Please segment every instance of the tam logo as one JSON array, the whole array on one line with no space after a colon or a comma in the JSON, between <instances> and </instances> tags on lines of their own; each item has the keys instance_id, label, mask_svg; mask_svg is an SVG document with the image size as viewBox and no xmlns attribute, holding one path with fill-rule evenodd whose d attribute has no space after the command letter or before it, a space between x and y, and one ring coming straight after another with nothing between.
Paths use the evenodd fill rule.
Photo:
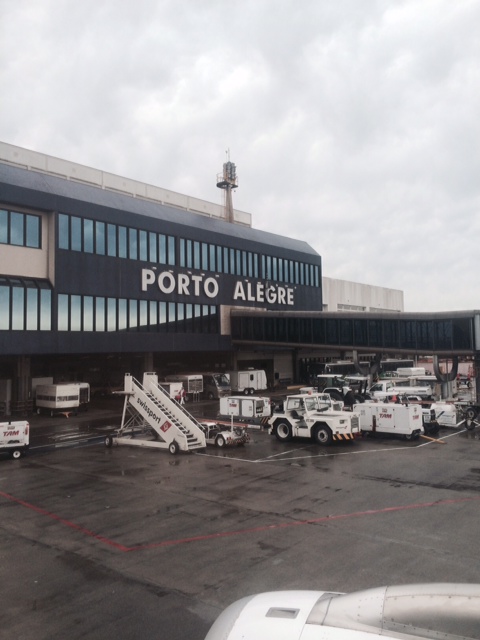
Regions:
<instances>
[{"instance_id":1,"label":"tam logo","mask_svg":"<svg viewBox=\"0 0 480 640\"><path fill-rule=\"evenodd\" d=\"M20 431L18 430L16 431L7 431L3 433L4 437L11 436L16 436L20 435Z\"/></svg>"},{"instance_id":2,"label":"tam logo","mask_svg":"<svg viewBox=\"0 0 480 640\"><path fill-rule=\"evenodd\" d=\"M382 418L390 419L392 418L392 414L390 413L380 413L379 417Z\"/></svg>"}]
</instances>

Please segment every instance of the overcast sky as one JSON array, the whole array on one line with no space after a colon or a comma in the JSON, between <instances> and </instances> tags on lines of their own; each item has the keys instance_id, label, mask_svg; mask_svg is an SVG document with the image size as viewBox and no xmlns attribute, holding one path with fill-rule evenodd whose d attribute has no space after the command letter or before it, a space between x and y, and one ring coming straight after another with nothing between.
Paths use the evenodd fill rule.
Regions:
<instances>
[{"instance_id":1,"label":"overcast sky","mask_svg":"<svg viewBox=\"0 0 480 640\"><path fill-rule=\"evenodd\" d=\"M254 227L306 241L322 256L324 276L404 290L406 312L480 309L480 0L119 0L0 0L0 137L2 141L222 204L223 193L215 184L227 156L236 163L240 186L234 193L234 207L252 214Z\"/></svg>"}]
</instances>

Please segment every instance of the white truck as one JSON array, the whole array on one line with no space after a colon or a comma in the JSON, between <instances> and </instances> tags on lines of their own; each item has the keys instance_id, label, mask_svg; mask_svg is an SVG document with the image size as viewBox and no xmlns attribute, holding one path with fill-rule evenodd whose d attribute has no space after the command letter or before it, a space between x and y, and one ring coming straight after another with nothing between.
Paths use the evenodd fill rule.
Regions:
<instances>
[{"instance_id":1,"label":"white truck","mask_svg":"<svg viewBox=\"0 0 480 640\"><path fill-rule=\"evenodd\" d=\"M29 447L29 423L26 421L18 421L14 422L0 422L0 452L7 452L13 459L17 459L25 454Z\"/></svg>"},{"instance_id":2,"label":"white truck","mask_svg":"<svg viewBox=\"0 0 480 640\"><path fill-rule=\"evenodd\" d=\"M43 385L37 385L35 391L35 404L37 413L48 413L52 416L56 414L64 414L68 416L72 413L76 414L80 410L86 410L90 401L90 387L89 383L83 382L66 383Z\"/></svg>"},{"instance_id":3,"label":"white truck","mask_svg":"<svg viewBox=\"0 0 480 640\"><path fill-rule=\"evenodd\" d=\"M219 417L233 417L242 420L254 420L266 417L270 417L271 413L271 405L270 398L253 396L246 397L242 396L232 396L220 398L220 404Z\"/></svg>"},{"instance_id":4,"label":"white truck","mask_svg":"<svg viewBox=\"0 0 480 640\"><path fill-rule=\"evenodd\" d=\"M203 376L200 374L173 374L165 376L165 380L168 382L181 382L185 390L185 401L187 402L193 400L198 401L203 391Z\"/></svg>"},{"instance_id":5,"label":"white truck","mask_svg":"<svg viewBox=\"0 0 480 640\"><path fill-rule=\"evenodd\" d=\"M408 379L393 379L388 380L380 380L376 382L369 388L368 392L373 400L383 401L391 399L395 396L416 396L426 400L432 398L432 390L430 386L411 386Z\"/></svg>"},{"instance_id":6,"label":"white truck","mask_svg":"<svg viewBox=\"0 0 480 640\"><path fill-rule=\"evenodd\" d=\"M422 407L417 404L404 405L402 404L380 403L364 403L355 405L353 409L359 416L360 428L362 434L376 433L398 435L407 440L417 439L424 431L422 417Z\"/></svg>"},{"instance_id":7,"label":"white truck","mask_svg":"<svg viewBox=\"0 0 480 640\"><path fill-rule=\"evenodd\" d=\"M267 388L267 378L264 370L249 369L244 371L229 371L230 384L232 393L242 393L245 395L252 395L256 392L261 391L265 391Z\"/></svg>"},{"instance_id":8,"label":"white truck","mask_svg":"<svg viewBox=\"0 0 480 640\"><path fill-rule=\"evenodd\" d=\"M299 394L287 396L282 408L272 415L268 422L269 426L269 433L275 435L281 442L286 442L295 437L310 437L319 445L328 445L335 441L353 440L360 432L358 413L343 411L341 403L336 402L327 394L315 393L313 394Z\"/></svg>"}]
</instances>

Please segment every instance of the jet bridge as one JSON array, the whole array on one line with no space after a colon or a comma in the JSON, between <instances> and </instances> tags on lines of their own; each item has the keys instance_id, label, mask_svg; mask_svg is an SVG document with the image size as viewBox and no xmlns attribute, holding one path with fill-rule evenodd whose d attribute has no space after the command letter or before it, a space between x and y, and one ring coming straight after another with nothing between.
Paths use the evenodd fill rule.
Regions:
<instances>
[{"instance_id":1,"label":"jet bridge","mask_svg":"<svg viewBox=\"0 0 480 640\"><path fill-rule=\"evenodd\" d=\"M158 376L154 373L148 372L143 375L143 385L129 374L125 374L123 393L125 397L121 427L114 433L105 437L105 446L129 444L131 446L137 446L164 449L168 449L170 453L175 454L179 451L191 451L206 448L205 436L197 420L166 392L158 383Z\"/></svg>"}]
</instances>

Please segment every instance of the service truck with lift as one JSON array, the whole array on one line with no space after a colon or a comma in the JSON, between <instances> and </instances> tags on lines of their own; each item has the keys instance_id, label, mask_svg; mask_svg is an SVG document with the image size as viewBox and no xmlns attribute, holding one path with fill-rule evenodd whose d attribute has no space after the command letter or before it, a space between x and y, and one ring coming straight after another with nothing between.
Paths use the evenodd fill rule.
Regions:
<instances>
[{"instance_id":1,"label":"service truck with lift","mask_svg":"<svg viewBox=\"0 0 480 640\"><path fill-rule=\"evenodd\" d=\"M171 454L175 454L179 451L189 452L205 448L206 444L205 435L199 422L162 388L158 381L158 376L152 372L145 372L143 378L143 384L129 374L125 374L123 395L125 396L121 425L119 429L105 437L105 444L108 448L114 445L126 445L164 449L168 449Z\"/></svg>"},{"instance_id":2,"label":"service truck with lift","mask_svg":"<svg viewBox=\"0 0 480 640\"><path fill-rule=\"evenodd\" d=\"M412 386L409 379L392 379L390 380L380 380L376 382L369 388L368 392L372 399L383 402L387 399L390 399L395 396L418 396L425 400L432 400L432 389L429 385L419 386Z\"/></svg>"},{"instance_id":3,"label":"service truck with lift","mask_svg":"<svg viewBox=\"0 0 480 640\"><path fill-rule=\"evenodd\" d=\"M360 432L358 415L354 412L344 411L342 403L334 401L329 394L322 393L307 393L287 396L282 408L276 411L269 420L269 433L275 435L279 441L287 442L296 437L312 438L317 444L328 445L335 441L353 440Z\"/></svg>"},{"instance_id":4,"label":"service truck with lift","mask_svg":"<svg viewBox=\"0 0 480 640\"><path fill-rule=\"evenodd\" d=\"M24 456L29 447L29 422L25 421L16 421L12 422L0 422L0 452L8 453L14 460Z\"/></svg>"},{"instance_id":5,"label":"service truck with lift","mask_svg":"<svg viewBox=\"0 0 480 640\"><path fill-rule=\"evenodd\" d=\"M359 415L360 429L363 435L374 434L384 434L397 435L407 440L418 439L424 432L422 416L422 406L417 404L367 403L354 405L353 410Z\"/></svg>"}]
</instances>

